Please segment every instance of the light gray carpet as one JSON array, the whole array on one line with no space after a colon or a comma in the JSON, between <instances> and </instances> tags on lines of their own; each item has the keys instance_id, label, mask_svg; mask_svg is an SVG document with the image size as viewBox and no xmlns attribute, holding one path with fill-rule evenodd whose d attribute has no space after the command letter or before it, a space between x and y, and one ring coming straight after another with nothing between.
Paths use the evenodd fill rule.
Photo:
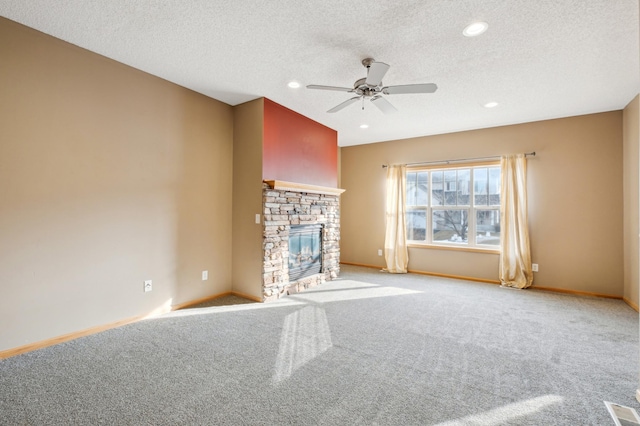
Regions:
<instances>
[{"instance_id":1,"label":"light gray carpet","mask_svg":"<svg viewBox=\"0 0 640 426\"><path fill-rule=\"evenodd\" d=\"M492 285L413 275L388 275L371 269L343 266L340 280L271 304L250 303L212 306L184 310L12 358L0 362L0 425L80 424L139 425L209 424L442 425L613 425L602 400L638 407L633 395L638 385L638 314L621 301L506 289Z\"/></svg>"}]
</instances>

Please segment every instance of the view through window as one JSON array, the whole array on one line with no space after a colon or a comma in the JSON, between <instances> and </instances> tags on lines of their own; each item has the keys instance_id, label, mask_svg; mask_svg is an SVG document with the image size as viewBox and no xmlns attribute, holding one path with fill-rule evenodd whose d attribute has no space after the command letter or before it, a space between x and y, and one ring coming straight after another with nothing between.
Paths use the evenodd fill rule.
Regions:
<instances>
[{"instance_id":1,"label":"view through window","mask_svg":"<svg viewBox=\"0 0 640 426\"><path fill-rule=\"evenodd\" d=\"M412 169L407 172L406 193L406 210L407 238L410 242L443 245L485 248L498 248L500 243L500 192L501 180L500 165L489 165L423 169Z\"/></svg>"}]
</instances>

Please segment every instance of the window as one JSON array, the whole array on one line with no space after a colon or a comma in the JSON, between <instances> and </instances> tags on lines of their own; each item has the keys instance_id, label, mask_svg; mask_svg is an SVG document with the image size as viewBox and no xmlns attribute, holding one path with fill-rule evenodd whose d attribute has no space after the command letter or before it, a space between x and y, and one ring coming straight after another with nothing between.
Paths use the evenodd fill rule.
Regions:
<instances>
[{"instance_id":1,"label":"window","mask_svg":"<svg viewBox=\"0 0 640 426\"><path fill-rule=\"evenodd\" d=\"M498 248L500 243L500 196L501 176L499 164L484 165L423 169L412 169L407 172L406 216L407 230L407 239L413 243L494 249Z\"/></svg>"}]
</instances>

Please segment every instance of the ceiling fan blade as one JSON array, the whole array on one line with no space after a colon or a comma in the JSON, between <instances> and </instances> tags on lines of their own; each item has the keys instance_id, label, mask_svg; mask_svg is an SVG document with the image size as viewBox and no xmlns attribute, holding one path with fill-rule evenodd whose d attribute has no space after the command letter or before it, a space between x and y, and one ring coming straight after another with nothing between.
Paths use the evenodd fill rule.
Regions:
<instances>
[{"instance_id":1,"label":"ceiling fan blade","mask_svg":"<svg viewBox=\"0 0 640 426\"><path fill-rule=\"evenodd\" d=\"M368 73L365 83L371 86L379 86L381 83L384 76L387 72L390 67L389 65L381 62L372 62L368 68Z\"/></svg>"},{"instance_id":2,"label":"ceiling fan blade","mask_svg":"<svg viewBox=\"0 0 640 426\"><path fill-rule=\"evenodd\" d=\"M327 111L329 113L334 113L341 110L355 102L361 98L362 97L358 96L350 99L334 107Z\"/></svg>"},{"instance_id":3,"label":"ceiling fan blade","mask_svg":"<svg viewBox=\"0 0 640 426\"><path fill-rule=\"evenodd\" d=\"M347 88L331 86L315 85L307 85L306 87L309 89L329 90L338 91L348 92L352 92L355 90L352 88Z\"/></svg>"},{"instance_id":4,"label":"ceiling fan blade","mask_svg":"<svg viewBox=\"0 0 640 426\"><path fill-rule=\"evenodd\" d=\"M373 102L375 106L379 109L385 114L391 114L397 112L397 109L390 103L384 98L380 96L378 96L371 99L371 102Z\"/></svg>"},{"instance_id":5,"label":"ceiling fan blade","mask_svg":"<svg viewBox=\"0 0 640 426\"><path fill-rule=\"evenodd\" d=\"M382 88L382 92L389 95L394 94L401 94L424 93L434 93L437 89L437 85L432 83L425 84L416 84L406 85L390 86Z\"/></svg>"}]
</instances>

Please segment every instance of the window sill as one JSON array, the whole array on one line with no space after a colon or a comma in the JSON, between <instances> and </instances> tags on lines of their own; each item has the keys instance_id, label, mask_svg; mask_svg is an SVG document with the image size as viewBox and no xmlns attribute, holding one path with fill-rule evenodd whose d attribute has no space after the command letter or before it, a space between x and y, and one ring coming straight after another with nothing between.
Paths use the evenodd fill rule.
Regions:
<instances>
[{"instance_id":1,"label":"window sill","mask_svg":"<svg viewBox=\"0 0 640 426\"><path fill-rule=\"evenodd\" d=\"M494 254L500 254L500 250L491 248L467 247L461 246L428 244L412 242L406 245L410 248L433 249L439 250L443 250L458 251L479 253Z\"/></svg>"}]
</instances>

